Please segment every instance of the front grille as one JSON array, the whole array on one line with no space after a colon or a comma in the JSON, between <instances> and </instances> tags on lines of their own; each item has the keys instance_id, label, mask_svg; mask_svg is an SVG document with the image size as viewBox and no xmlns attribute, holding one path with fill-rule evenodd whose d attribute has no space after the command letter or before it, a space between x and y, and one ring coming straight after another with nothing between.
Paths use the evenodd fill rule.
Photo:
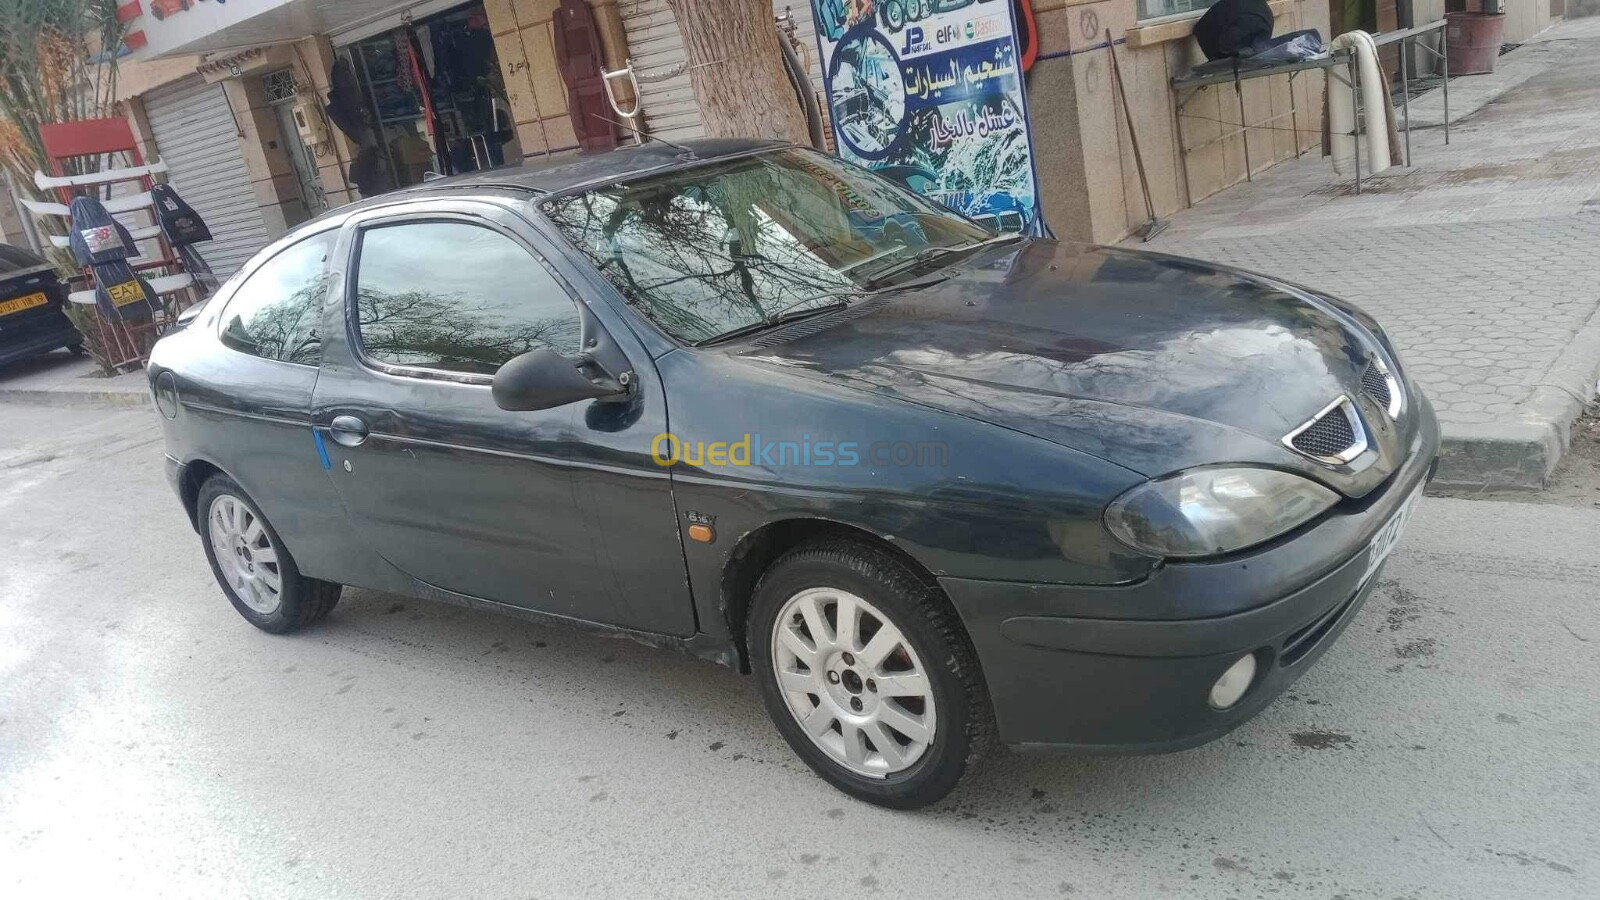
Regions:
<instances>
[{"instance_id":1,"label":"front grille","mask_svg":"<svg viewBox=\"0 0 1600 900\"><path fill-rule=\"evenodd\" d=\"M1387 411L1390 407L1393 398L1388 377L1379 367L1375 359L1366 369L1361 380L1363 392L1376 403L1378 407Z\"/></svg>"},{"instance_id":2,"label":"front grille","mask_svg":"<svg viewBox=\"0 0 1600 900\"><path fill-rule=\"evenodd\" d=\"M1320 458L1339 457L1355 445L1357 438L1354 428L1341 406L1335 406L1291 439L1290 443L1297 450L1307 455Z\"/></svg>"}]
</instances>

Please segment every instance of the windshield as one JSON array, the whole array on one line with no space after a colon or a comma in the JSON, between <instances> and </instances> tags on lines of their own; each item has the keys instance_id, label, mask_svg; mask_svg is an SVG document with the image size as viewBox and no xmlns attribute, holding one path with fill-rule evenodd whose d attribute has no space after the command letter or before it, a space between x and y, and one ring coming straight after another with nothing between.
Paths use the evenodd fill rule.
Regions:
<instances>
[{"instance_id":1,"label":"windshield","mask_svg":"<svg viewBox=\"0 0 1600 900\"><path fill-rule=\"evenodd\" d=\"M552 199L541 207L548 217L634 305L676 339L695 344L776 320L779 315L839 304L840 296L885 286L879 275L913 276L906 263L944 248L970 247L994 236L980 226L885 179L810 150L786 149L714 163Z\"/></svg>"}]
</instances>

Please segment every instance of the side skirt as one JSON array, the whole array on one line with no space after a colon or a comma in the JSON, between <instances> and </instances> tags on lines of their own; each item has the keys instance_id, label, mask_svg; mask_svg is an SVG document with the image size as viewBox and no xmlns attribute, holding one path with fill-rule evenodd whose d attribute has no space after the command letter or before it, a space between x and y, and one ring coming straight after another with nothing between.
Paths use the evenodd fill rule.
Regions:
<instances>
[{"instance_id":1,"label":"side skirt","mask_svg":"<svg viewBox=\"0 0 1600 900\"><path fill-rule=\"evenodd\" d=\"M413 593L420 598L466 608L505 615L540 624L568 627L606 637L630 640L653 648L674 650L689 656L733 668L738 666L738 650L731 642L718 640L704 633L681 637L644 631L525 608L450 591L413 578Z\"/></svg>"}]
</instances>

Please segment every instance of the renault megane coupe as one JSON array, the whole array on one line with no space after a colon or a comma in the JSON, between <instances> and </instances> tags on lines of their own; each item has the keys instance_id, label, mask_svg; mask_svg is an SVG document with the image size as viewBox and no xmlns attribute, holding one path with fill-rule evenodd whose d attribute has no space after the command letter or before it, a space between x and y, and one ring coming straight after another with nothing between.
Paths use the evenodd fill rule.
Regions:
<instances>
[{"instance_id":1,"label":"renault megane coupe","mask_svg":"<svg viewBox=\"0 0 1600 900\"><path fill-rule=\"evenodd\" d=\"M640 148L435 181L333 211L268 246L154 349L149 370L172 480L225 596L248 622L271 633L293 632L328 616L346 585L593 628L684 651L749 673L782 737L823 779L865 801L907 809L937 801L993 746L1128 752L1168 751L1211 741L1255 715L1307 669L1360 611L1433 469L1440 438L1435 416L1376 321L1349 304L1290 283L1189 259L993 232L892 182L812 150L765 142L713 140Z\"/></svg>"}]
</instances>

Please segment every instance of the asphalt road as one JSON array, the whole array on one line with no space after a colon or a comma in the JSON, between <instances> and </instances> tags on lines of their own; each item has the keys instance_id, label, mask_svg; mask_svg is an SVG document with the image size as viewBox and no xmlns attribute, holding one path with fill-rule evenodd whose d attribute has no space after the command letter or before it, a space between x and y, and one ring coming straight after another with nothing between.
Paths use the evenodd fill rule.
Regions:
<instances>
[{"instance_id":1,"label":"asphalt road","mask_svg":"<svg viewBox=\"0 0 1600 900\"><path fill-rule=\"evenodd\" d=\"M938 807L914 814L879 811L832 791L793 758L737 673L622 642L364 591L349 591L326 624L294 637L272 637L247 626L222 598L162 473L153 413L0 407L0 896L363 897L1082 897L1551 898L1600 896L1600 507L1427 498L1379 589L1340 643L1287 696L1228 738L1186 753L1144 758L1003 757Z\"/></svg>"}]
</instances>

